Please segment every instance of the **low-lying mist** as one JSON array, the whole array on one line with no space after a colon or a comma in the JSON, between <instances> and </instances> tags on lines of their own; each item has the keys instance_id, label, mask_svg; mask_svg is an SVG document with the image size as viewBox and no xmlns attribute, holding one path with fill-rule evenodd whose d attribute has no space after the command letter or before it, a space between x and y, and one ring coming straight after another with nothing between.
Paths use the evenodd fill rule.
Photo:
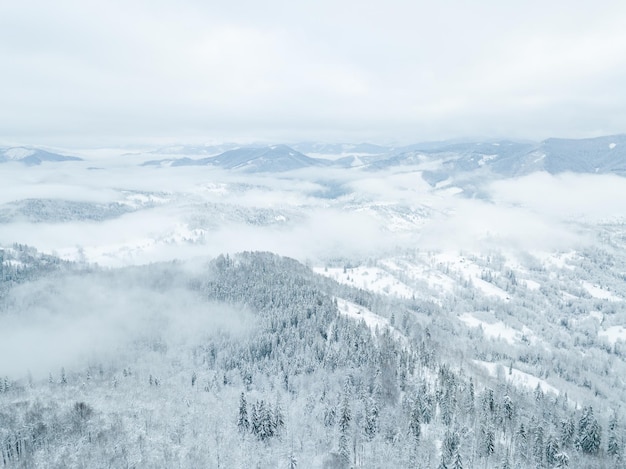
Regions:
<instances>
[{"instance_id":1,"label":"low-lying mist","mask_svg":"<svg viewBox=\"0 0 626 469\"><path fill-rule=\"evenodd\" d=\"M320 265L330 258L372 258L407 249L450 250L483 250L494 246L526 251L546 251L576 249L590 241L586 224L626 219L624 179L613 175L536 173L518 178L499 179L489 174L472 179L472 188L466 191L467 176L454 176L433 187L422 179L422 167L399 167L376 171L360 168L313 168L275 174L251 174L208 167L146 167L138 165L148 156L138 155L75 163L65 166L46 165L19 171L11 166L10 190L2 192L0 202L9 203L29 197L43 197L95 203L119 203L130 209L100 221L53 220L53 214L48 214L38 223L17 218L3 222L0 232L0 245L23 243L70 260L83 260L113 267L179 259L185 259L251 250L266 250ZM101 171L87 170L97 164Z\"/></svg>"},{"instance_id":2,"label":"low-lying mist","mask_svg":"<svg viewBox=\"0 0 626 469\"><path fill-rule=\"evenodd\" d=\"M135 359L156 343L163 350L186 350L217 334L244 335L254 328L254 316L242 308L208 301L197 292L187 288L180 282L173 282L166 271L163 275L163 281L150 284L144 278L151 275L145 267L130 271L126 270L47 278L20 285L11 290L6 302L7 307L0 315L0 330L4 331L4 337L0 344L0 374L15 378L23 376L28 372L38 379L50 373L57 374L61 368L75 369L95 364L115 364L122 358L127 361Z\"/></svg>"}]
</instances>

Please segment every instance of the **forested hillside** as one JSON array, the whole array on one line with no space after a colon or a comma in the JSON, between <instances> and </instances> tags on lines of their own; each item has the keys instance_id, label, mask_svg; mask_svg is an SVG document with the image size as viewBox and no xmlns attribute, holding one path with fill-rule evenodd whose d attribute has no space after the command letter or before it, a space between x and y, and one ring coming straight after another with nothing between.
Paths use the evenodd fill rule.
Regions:
<instances>
[{"instance_id":1,"label":"forested hillside","mask_svg":"<svg viewBox=\"0 0 626 469\"><path fill-rule=\"evenodd\" d=\"M0 388L0 441L3 467L262 467L313 467L524 468L528 467L623 468L623 413L601 403L602 399L576 402L540 381L535 388L517 387L504 366L490 377L456 338L452 314L432 302L386 298L318 276L299 262L267 253L244 253L201 263L169 263L113 270L81 266L50 269L51 260L31 252L31 267L5 249L3 266L3 315L13 320L19 335L22 321L36 318L47 321L50 336L59 341L50 351L69 346L86 353L61 367L3 379ZM87 318L95 328L71 327ZM83 342L103 343L97 354ZM74 300L84 294L91 302ZM15 281L28 275L30 282Z\"/></svg>"}]
</instances>

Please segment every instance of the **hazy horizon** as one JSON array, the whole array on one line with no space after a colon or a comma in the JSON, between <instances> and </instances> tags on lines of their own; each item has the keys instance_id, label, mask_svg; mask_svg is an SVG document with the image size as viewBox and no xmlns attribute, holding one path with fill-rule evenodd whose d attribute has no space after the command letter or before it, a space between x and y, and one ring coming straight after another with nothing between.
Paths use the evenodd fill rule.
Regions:
<instances>
[{"instance_id":1,"label":"hazy horizon","mask_svg":"<svg viewBox=\"0 0 626 469\"><path fill-rule=\"evenodd\" d=\"M626 73L626 35L622 25L626 4L612 0L601 7L591 2L528 2L516 6L490 0L464 5L453 2L344 2L340 5L324 1L309 5L277 2L216 4L188 0L175 5L164 2L107 2L106 6L66 0L52 3L36 0L26 3L6 2L0 6L0 62L5 70L0 79L0 141L19 144L78 147L212 141L271 142L319 141L397 144L454 139L526 139L536 141L550 137L579 138L622 133L626 130L626 93L622 87Z\"/></svg>"}]
</instances>

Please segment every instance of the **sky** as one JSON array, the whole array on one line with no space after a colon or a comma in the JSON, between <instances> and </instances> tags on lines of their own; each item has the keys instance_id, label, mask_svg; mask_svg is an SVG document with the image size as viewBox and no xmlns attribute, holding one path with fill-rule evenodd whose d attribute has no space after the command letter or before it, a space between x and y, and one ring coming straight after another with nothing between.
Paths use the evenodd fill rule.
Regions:
<instances>
[{"instance_id":1,"label":"sky","mask_svg":"<svg viewBox=\"0 0 626 469\"><path fill-rule=\"evenodd\" d=\"M550 136L576 138L622 133L626 130L626 27L626 2L561 0L513 2L496 1L355 0L302 2L270 0L221 2L201 0L163 1L26 0L0 3L0 144L96 146L185 142L210 143L229 141L366 141L386 144L462 138L509 138L539 140Z\"/></svg>"}]
</instances>

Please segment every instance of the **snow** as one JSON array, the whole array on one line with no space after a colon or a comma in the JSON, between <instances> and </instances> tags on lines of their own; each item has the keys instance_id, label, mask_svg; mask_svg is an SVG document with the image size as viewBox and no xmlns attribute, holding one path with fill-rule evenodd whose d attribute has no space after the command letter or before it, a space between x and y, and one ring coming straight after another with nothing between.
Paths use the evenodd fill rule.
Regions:
<instances>
[{"instance_id":1,"label":"snow","mask_svg":"<svg viewBox=\"0 0 626 469\"><path fill-rule=\"evenodd\" d=\"M393 337L400 342L403 346L408 346L408 339L399 331L389 324L389 320L374 313L370 310L357 304L341 298L336 298L339 312L341 314L359 321L363 320L373 333L377 330L382 331L385 329L389 329Z\"/></svg>"},{"instance_id":2,"label":"snow","mask_svg":"<svg viewBox=\"0 0 626 469\"><path fill-rule=\"evenodd\" d=\"M538 282L534 281L535 280L526 279L524 281L528 290L535 291L539 290L541 286Z\"/></svg>"},{"instance_id":3,"label":"snow","mask_svg":"<svg viewBox=\"0 0 626 469\"><path fill-rule=\"evenodd\" d=\"M317 273L333 279L337 282L381 294L399 297L409 299L414 295L414 291L405 284L396 279L393 275L386 271L377 267L367 267L362 266L358 267L345 269L345 274L343 268L314 268L313 270Z\"/></svg>"},{"instance_id":4,"label":"snow","mask_svg":"<svg viewBox=\"0 0 626 469\"><path fill-rule=\"evenodd\" d=\"M511 383L517 386L522 386L531 389L536 389L538 384L544 393L552 393L558 395L560 394L559 390L545 381L535 376L521 371L514 368L511 369L511 374L509 374L509 368L500 364L476 360L472 360L477 364L487 369L490 375L496 377L498 374L498 367L502 367L506 380Z\"/></svg>"},{"instance_id":5,"label":"snow","mask_svg":"<svg viewBox=\"0 0 626 469\"><path fill-rule=\"evenodd\" d=\"M364 164L360 157L359 156L355 156L351 165L352 167L363 166Z\"/></svg>"},{"instance_id":6,"label":"snow","mask_svg":"<svg viewBox=\"0 0 626 469\"><path fill-rule=\"evenodd\" d=\"M20 147L14 147L16 148L11 148L5 151L4 154L5 157L12 160L19 160L25 158L34 154L36 150Z\"/></svg>"},{"instance_id":7,"label":"snow","mask_svg":"<svg viewBox=\"0 0 626 469\"><path fill-rule=\"evenodd\" d=\"M436 183L434 187L437 189L443 188L450 185L453 181L451 178L448 178L444 180Z\"/></svg>"},{"instance_id":8,"label":"snow","mask_svg":"<svg viewBox=\"0 0 626 469\"><path fill-rule=\"evenodd\" d=\"M610 143L609 145L609 149L612 150L616 147L616 143Z\"/></svg>"},{"instance_id":9,"label":"snow","mask_svg":"<svg viewBox=\"0 0 626 469\"><path fill-rule=\"evenodd\" d=\"M481 159L478 161L478 165L480 166L484 166L486 162L490 161L498 157L497 153L492 155L483 155Z\"/></svg>"},{"instance_id":10,"label":"snow","mask_svg":"<svg viewBox=\"0 0 626 469\"><path fill-rule=\"evenodd\" d=\"M626 328L623 326L613 326L603 330L599 331L598 334L601 337L605 337L610 344L614 345L618 340L626 342Z\"/></svg>"},{"instance_id":11,"label":"snow","mask_svg":"<svg viewBox=\"0 0 626 469\"><path fill-rule=\"evenodd\" d=\"M213 194L224 195L228 193L228 188L227 184L223 183L211 182L212 183L207 183L201 186L197 191L199 193L208 193Z\"/></svg>"},{"instance_id":12,"label":"snow","mask_svg":"<svg viewBox=\"0 0 626 469\"><path fill-rule=\"evenodd\" d=\"M364 307L343 299L337 297L337 301L339 312L344 315L359 320L363 320L368 327L373 331L378 327L379 331L390 326L387 319L377 315Z\"/></svg>"},{"instance_id":13,"label":"snow","mask_svg":"<svg viewBox=\"0 0 626 469\"><path fill-rule=\"evenodd\" d=\"M561 269L566 268L572 270L575 268L567 262L571 260L576 256L576 251L560 252L552 252L534 251L530 253L536 258L540 260L544 265L548 266L552 266Z\"/></svg>"},{"instance_id":14,"label":"snow","mask_svg":"<svg viewBox=\"0 0 626 469\"><path fill-rule=\"evenodd\" d=\"M56 250L56 255L65 260L74 261L85 260L106 267L119 267L129 263L144 262L160 248L168 246L182 246L202 242L207 234L205 229L193 229L184 223L176 223L171 230L156 237L139 237L132 239L128 239L123 242L97 245L92 246L86 245L82 246L61 248Z\"/></svg>"},{"instance_id":15,"label":"snow","mask_svg":"<svg viewBox=\"0 0 626 469\"><path fill-rule=\"evenodd\" d=\"M604 316L602 312L598 311L592 311L589 313L589 317L596 320L600 323L604 320Z\"/></svg>"},{"instance_id":16,"label":"snow","mask_svg":"<svg viewBox=\"0 0 626 469\"><path fill-rule=\"evenodd\" d=\"M443 267L447 267L448 269L456 272L466 279L472 282L473 286L487 296L496 297L504 301L509 301L509 296L507 292L492 284L481 279L481 275L484 269L470 261L464 256L462 256L455 252L443 252L434 255L432 259Z\"/></svg>"},{"instance_id":17,"label":"snow","mask_svg":"<svg viewBox=\"0 0 626 469\"><path fill-rule=\"evenodd\" d=\"M528 330L521 332L514 329L500 321L490 323L476 317L471 313L464 313L458 316L459 320L471 328L476 328L481 327L485 336L492 339L502 339L512 345L521 341L524 334L533 334Z\"/></svg>"},{"instance_id":18,"label":"snow","mask_svg":"<svg viewBox=\"0 0 626 469\"><path fill-rule=\"evenodd\" d=\"M436 291L438 293L448 293L453 292L456 286L456 282L448 276L436 270L432 269L425 265L417 264L406 260L394 259L386 259L378 262L390 272L394 273L396 276L400 274L414 282L425 282L429 289Z\"/></svg>"},{"instance_id":19,"label":"snow","mask_svg":"<svg viewBox=\"0 0 626 469\"><path fill-rule=\"evenodd\" d=\"M588 282L583 281L582 284L583 288L593 297L599 299L607 300L608 301L619 302L623 301L623 299L615 295L609 291L604 289L597 285L594 285Z\"/></svg>"},{"instance_id":20,"label":"snow","mask_svg":"<svg viewBox=\"0 0 626 469\"><path fill-rule=\"evenodd\" d=\"M124 204L130 206L134 208L139 208L143 207L147 205L158 204L165 204L171 201L170 199L150 194L133 193L126 195L125 199L119 201L120 204Z\"/></svg>"}]
</instances>

